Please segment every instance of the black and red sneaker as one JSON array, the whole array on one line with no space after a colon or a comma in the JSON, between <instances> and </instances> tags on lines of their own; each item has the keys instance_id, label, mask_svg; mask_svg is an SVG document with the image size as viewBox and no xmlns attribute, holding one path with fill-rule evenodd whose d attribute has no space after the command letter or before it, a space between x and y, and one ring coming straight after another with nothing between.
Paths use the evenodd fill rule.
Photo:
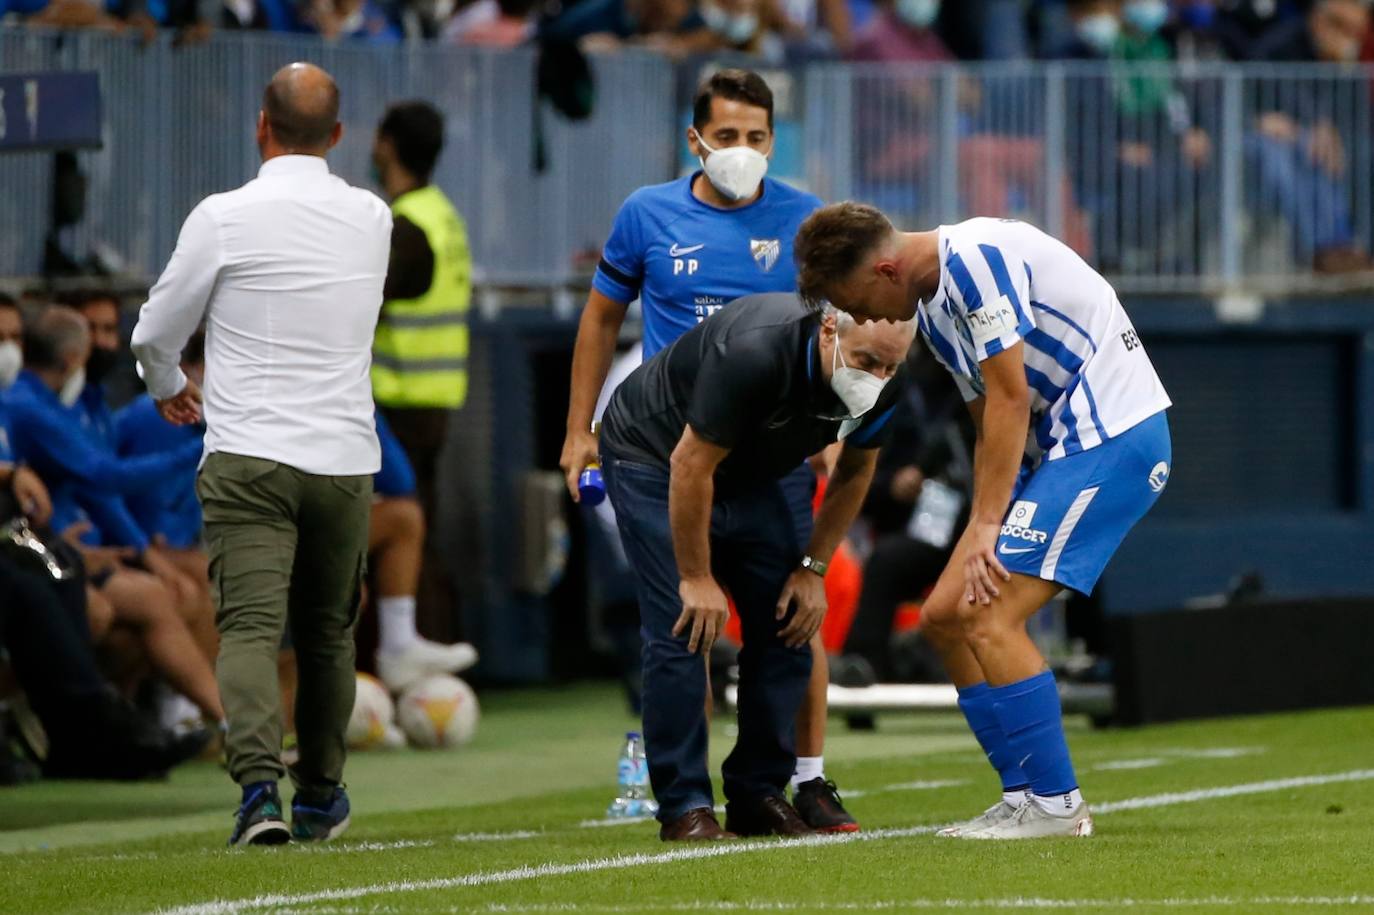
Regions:
<instances>
[{"instance_id":1,"label":"black and red sneaker","mask_svg":"<svg viewBox=\"0 0 1374 915\"><path fill-rule=\"evenodd\" d=\"M794 791L793 804L801 818L815 831L825 833L835 833L856 832L860 830L860 826L844 807L835 783L819 777L798 785Z\"/></svg>"}]
</instances>

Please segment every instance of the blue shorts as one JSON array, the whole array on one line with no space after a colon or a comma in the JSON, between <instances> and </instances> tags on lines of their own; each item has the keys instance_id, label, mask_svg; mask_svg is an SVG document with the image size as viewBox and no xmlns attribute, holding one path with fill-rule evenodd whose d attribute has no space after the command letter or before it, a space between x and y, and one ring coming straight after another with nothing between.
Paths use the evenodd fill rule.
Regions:
<instances>
[{"instance_id":1,"label":"blue shorts","mask_svg":"<svg viewBox=\"0 0 1374 915\"><path fill-rule=\"evenodd\" d=\"M1097 447L1022 470L997 544L998 557L1009 571L1058 583L1088 595L1127 533L1150 509L1166 486L1171 469L1171 441L1165 412L1160 412Z\"/></svg>"}]
</instances>

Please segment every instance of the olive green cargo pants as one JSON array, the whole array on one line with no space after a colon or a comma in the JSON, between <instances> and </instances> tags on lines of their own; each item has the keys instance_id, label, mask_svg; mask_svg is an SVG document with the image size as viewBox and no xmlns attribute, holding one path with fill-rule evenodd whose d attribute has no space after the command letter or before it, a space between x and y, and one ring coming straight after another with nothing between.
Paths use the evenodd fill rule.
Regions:
<instances>
[{"instance_id":1,"label":"olive green cargo pants","mask_svg":"<svg viewBox=\"0 0 1374 915\"><path fill-rule=\"evenodd\" d=\"M228 723L226 750L230 775L241 785L281 779L282 721L277 657L288 620L299 669L295 716L300 757L290 773L298 791L309 797L325 797L341 782L346 753L345 734L355 694L355 630L365 569L372 488L372 476L318 476L275 461L215 452L207 457L198 479L220 644L216 673Z\"/></svg>"}]
</instances>

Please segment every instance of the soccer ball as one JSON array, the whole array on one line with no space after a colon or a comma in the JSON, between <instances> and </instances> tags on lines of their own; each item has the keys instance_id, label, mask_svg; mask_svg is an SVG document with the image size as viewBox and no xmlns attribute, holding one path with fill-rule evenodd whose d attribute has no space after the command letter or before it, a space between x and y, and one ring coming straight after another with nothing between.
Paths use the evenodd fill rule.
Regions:
<instances>
[{"instance_id":1,"label":"soccer ball","mask_svg":"<svg viewBox=\"0 0 1374 915\"><path fill-rule=\"evenodd\" d=\"M450 675L434 675L421 681L404 692L399 700L397 712L397 722L412 746L426 748L453 748L467 743L474 736L479 718L479 708L476 696L464 681Z\"/></svg>"},{"instance_id":2,"label":"soccer ball","mask_svg":"<svg viewBox=\"0 0 1374 915\"><path fill-rule=\"evenodd\" d=\"M386 688L377 678L365 673L357 673L354 705L346 732L346 742L351 749L360 750L374 749L387 745L388 731L393 728L394 706Z\"/></svg>"}]
</instances>

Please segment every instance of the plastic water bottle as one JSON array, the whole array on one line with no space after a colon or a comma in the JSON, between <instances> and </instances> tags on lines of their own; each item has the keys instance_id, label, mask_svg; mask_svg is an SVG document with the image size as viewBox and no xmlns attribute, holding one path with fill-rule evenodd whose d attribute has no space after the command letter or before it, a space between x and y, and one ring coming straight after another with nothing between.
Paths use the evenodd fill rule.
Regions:
<instances>
[{"instance_id":1,"label":"plastic water bottle","mask_svg":"<svg viewBox=\"0 0 1374 915\"><path fill-rule=\"evenodd\" d=\"M587 465L579 476L578 487L581 504L588 507L593 507L598 505L605 499L606 493L604 481L599 463L592 463Z\"/></svg>"},{"instance_id":2,"label":"plastic water bottle","mask_svg":"<svg viewBox=\"0 0 1374 915\"><path fill-rule=\"evenodd\" d=\"M653 816L658 810L658 805L649 795L649 775L642 736L636 732L628 732L625 738L618 763L617 796L606 812L609 818L636 818Z\"/></svg>"}]
</instances>

